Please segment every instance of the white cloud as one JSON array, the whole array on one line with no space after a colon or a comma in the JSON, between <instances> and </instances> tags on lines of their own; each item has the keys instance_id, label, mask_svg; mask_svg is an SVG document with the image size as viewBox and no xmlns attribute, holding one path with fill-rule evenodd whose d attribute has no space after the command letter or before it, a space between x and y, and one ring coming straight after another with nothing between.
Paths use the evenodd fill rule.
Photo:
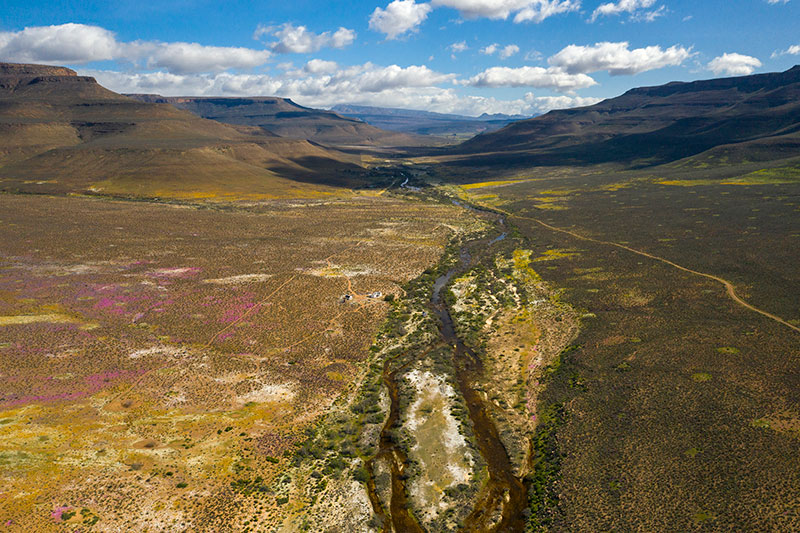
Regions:
<instances>
[{"instance_id":1,"label":"white cloud","mask_svg":"<svg viewBox=\"0 0 800 533\"><path fill-rule=\"evenodd\" d=\"M148 68L162 68L174 73L181 74L201 72L218 72L230 69L252 68L263 64L272 56L270 51L245 48L205 46L197 43L145 41L119 42L111 31L95 26L69 23L57 26L30 27L18 32L0 32L0 57L8 61L67 64L78 64L109 60L123 61L133 63L143 62Z\"/></svg>"},{"instance_id":2,"label":"white cloud","mask_svg":"<svg viewBox=\"0 0 800 533\"><path fill-rule=\"evenodd\" d=\"M269 51L244 48L203 46L197 43L160 43L153 46L153 50L147 60L147 67L152 68L162 68L177 74L201 72L219 72L230 69L252 68L263 64L272 56Z\"/></svg>"},{"instance_id":3,"label":"white cloud","mask_svg":"<svg viewBox=\"0 0 800 533\"><path fill-rule=\"evenodd\" d=\"M498 54L501 59L506 59L518 53L520 49L517 45L508 45L503 48Z\"/></svg>"},{"instance_id":4,"label":"white cloud","mask_svg":"<svg viewBox=\"0 0 800 533\"><path fill-rule=\"evenodd\" d=\"M677 66L692 55L690 50L676 45L665 50L658 46L651 46L630 50L628 42L601 42L591 46L569 45L547 60L552 66L560 68L571 74L605 71L612 75L631 75L668 66Z\"/></svg>"},{"instance_id":5,"label":"white cloud","mask_svg":"<svg viewBox=\"0 0 800 533\"><path fill-rule=\"evenodd\" d=\"M521 49L516 45L512 44L501 48L497 43L494 43L485 47L480 50L480 53L487 55L492 55L498 52L499 57L502 59L506 59L518 53Z\"/></svg>"},{"instance_id":6,"label":"white cloud","mask_svg":"<svg viewBox=\"0 0 800 533\"><path fill-rule=\"evenodd\" d=\"M580 6L580 0L432 0L431 4L435 7L448 7L458 10L463 17L472 19L477 18L501 19L505 20L513 13L515 13L514 22L518 23L527 21L540 22L549 17L558 14L578 10Z\"/></svg>"},{"instance_id":7,"label":"white cloud","mask_svg":"<svg viewBox=\"0 0 800 533\"><path fill-rule=\"evenodd\" d=\"M450 51L454 53L460 53L465 51L469 48L465 41L461 41L459 42L453 43L447 47Z\"/></svg>"},{"instance_id":8,"label":"white cloud","mask_svg":"<svg viewBox=\"0 0 800 533\"><path fill-rule=\"evenodd\" d=\"M732 76L741 75L749 75L757 68L762 66L761 61L757 58L736 53L726 53L715 58L709 62L708 67L715 75L719 75L724 74Z\"/></svg>"},{"instance_id":9,"label":"white cloud","mask_svg":"<svg viewBox=\"0 0 800 533\"><path fill-rule=\"evenodd\" d=\"M406 32L413 31L423 22L425 21L432 8L430 4L418 4L413 0L394 0L384 9L376 8L372 14L369 21L369 26L372 30L383 33L387 36L387 39L395 39Z\"/></svg>"},{"instance_id":10,"label":"white cloud","mask_svg":"<svg viewBox=\"0 0 800 533\"><path fill-rule=\"evenodd\" d=\"M530 92L525 95L524 100L530 104L531 108L543 113L552 110L589 106L603 100L599 98L562 95L558 96L546 96L538 97Z\"/></svg>"},{"instance_id":11,"label":"white cloud","mask_svg":"<svg viewBox=\"0 0 800 533\"><path fill-rule=\"evenodd\" d=\"M424 66L401 67L394 65L384 67L367 64L338 68L332 75L321 72L311 73L316 67L294 70L278 76L263 74L229 73L180 75L163 72L129 73L106 71L82 71L81 74L94 76L104 85L119 92L159 93L163 95L234 96L273 95L287 97L303 105L320 108L327 108L339 103L347 103L431 110L446 113L477 115L484 113L498 113L532 115L553 109L592 104L596 99L573 96L534 96L530 94L518 99L502 100L491 97L459 94L455 89L438 87L440 83L451 80L453 76L432 71ZM313 65L324 66L322 62Z\"/></svg>"},{"instance_id":12,"label":"white cloud","mask_svg":"<svg viewBox=\"0 0 800 533\"><path fill-rule=\"evenodd\" d=\"M403 87L403 78L400 67L379 67L369 64L340 69L335 75L313 74L304 70L287 72L287 75L277 76L262 74L225 73L180 75L163 72L134 73L92 70L85 70L80 73L96 77L101 84L119 92L134 92L155 93L172 96L188 95L205 96L236 96L273 95L291 98L301 104L316 107L329 107L342 102L417 108L454 108L459 97L451 90L433 86L440 78L429 75L428 79L416 77L415 84L430 82L431 86L415 87Z\"/></svg>"},{"instance_id":13,"label":"white cloud","mask_svg":"<svg viewBox=\"0 0 800 533\"><path fill-rule=\"evenodd\" d=\"M101 27L69 23L61 25L29 27L17 32L0 32L0 56L6 61L52 63L84 63L114 59L119 52L119 45L113 33Z\"/></svg>"},{"instance_id":14,"label":"white cloud","mask_svg":"<svg viewBox=\"0 0 800 533\"><path fill-rule=\"evenodd\" d=\"M529 5L517 13L514 19L514 23L529 22L539 23L552 16L568 12L580 10L581 4L579 0L564 0L560 1L556 0L540 0L533 2L529 2Z\"/></svg>"},{"instance_id":15,"label":"white cloud","mask_svg":"<svg viewBox=\"0 0 800 533\"><path fill-rule=\"evenodd\" d=\"M317 59L309 60L304 67L304 71L313 74L332 74L340 67L335 61L328 61Z\"/></svg>"},{"instance_id":16,"label":"white cloud","mask_svg":"<svg viewBox=\"0 0 800 533\"><path fill-rule=\"evenodd\" d=\"M364 73L359 75L357 83L359 90L369 92L378 92L399 87L429 87L452 80L455 76L448 74L442 74L431 70L425 66L411 66L403 68L395 65L381 68L368 68Z\"/></svg>"},{"instance_id":17,"label":"white cloud","mask_svg":"<svg viewBox=\"0 0 800 533\"><path fill-rule=\"evenodd\" d=\"M499 67L491 67L462 83L474 87L523 87L546 88L558 91L570 91L590 87L597 84L595 80L583 73L571 74L556 68L548 68L524 66L519 68Z\"/></svg>"},{"instance_id":18,"label":"white cloud","mask_svg":"<svg viewBox=\"0 0 800 533\"><path fill-rule=\"evenodd\" d=\"M768 3L771 4L775 5L776 4L783 4L788 3L789 0L767 0Z\"/></svg>"},{"instance_id":19,"label":"white cloud","mask_svg":"<svg viewBox=\"0 0 800 533\"><path fill-rule=\"evenodd\" d=\"M800 45L792 45L785 50L775 51L771 56L772 59L785 55L800 55Z\"/></svg>"},{"instance_id":20,"label":"white cloud","mask_svg":"<svg viewBox=\"0 0 800 533\"><path fill-rule=\"evenodd\" d=\"M352 95L381 92L402 89L432 87L453 80L454 75L436 72L423 65L404 67L393 65L382 67L370 63L333 69L332 62L311 60L302 70L289 70L283 75L229 73L184 75L160 72L132 73L115 73L108 71L92 71L92 74L115 90L124 88L125 92L137 92L139 88L171 95L235 95L244 96L256 94L263 95L282 95L286 94L312 97L318 100L327 96L336 101L348 101Z\"/></svg>"},{"instance_id":21,"label":"white cloud","mask_svg":"<svg viewBox=\"0 0 800 533\"><path fill-rule=\"evenodd\" d=\"M273 51L279 53L312 53L326 47L339 49L349 46L355 41L356 35L355 31L342 27L335 32L324 32L319 34L309 31L306 26L295 26L289 22L276 27L259 25L254 34L254 38L258 39L264 37L274 37L279 40L268 44Z\"/></svg>"},{"instance_id":22,"label":"white cloud","mask_svg":"<svg viewBox=\"0 0 800 533\"><path fill-rule=\"evenodd\" d=\"M539 61L543 58L543 54L537 50L529 50L524 56L524 60L527 61L531 62L535 61Z\"/></svg>"},{"instance_id":23,"label":"white cloud","mask_svg":"<svg viewBox=\"0 0 800 533\"><path fill-rule=\"evenodd\" d=\"M651 21L665 12L665 7L663 6L655 10L643 13L641 12L654 6L657 0L620 0L617 2L608 2L597 7L593 12L591 18L593 22L600 16L614 16L626 13L631 14L633 19Z\"/></svg>"},{"instance_id":24,"label":"white cloud","mask_svg":"<svg viewBox=\"0 0 800 533\"><path fill-rule=\"evenodd\" d=\"M525 0L432 0L432 4L436 7L448 7L458 10L463 17L472 19L476 18L507 19L511 13L523 9L529 2Z\"/></svg>"},{"instance_id":25,"label":"white cloud","mask_svg":"<svg viewBox=\"0 0 800 533\"><path fill-rule=\"evenodd\" d=\"M635 13L631 15L630 20L636 21L653 22L655 19L665 15L667 12L666 6L663 5L652 11L647 11Z\"/></svg>"}]
</instances>

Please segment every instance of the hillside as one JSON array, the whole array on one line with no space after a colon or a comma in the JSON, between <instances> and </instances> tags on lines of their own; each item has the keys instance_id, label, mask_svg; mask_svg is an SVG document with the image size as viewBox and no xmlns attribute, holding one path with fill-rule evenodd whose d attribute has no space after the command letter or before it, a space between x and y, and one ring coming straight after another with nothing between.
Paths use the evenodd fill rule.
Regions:
<instances>
[{"instance_id":1,"label":"hillside","mask_svg":"<svg viewBox=\"0 0 800 533\"><path fill-rule=\"evenodd\" d=\"M343 115L357 118L382 129L421 135L452 136L460 137L471 136L486 132L495 131L515 121L526 117L518 115L486 114L476 117L415 110L341 104L331 108L336 112Z\"/></svg>"},{"instance_id":2,"label":"hillside","mask_svg":"<svg viewBox=\"0 0 800 533\"><path fill-rule=\"evenodd\" d=\"M621 96L588 107L556 111L528 120L517 122L497 132L477 136L455 148L455 152L473 154L492 154L492 159L511 160L527 164L583 164L617 162L637 167L666 163L693 156L724 145L737 144L740 158L747 159L750 153L762 159L775 159L800 154L800 65L784 72L682 83L674 82L663 86L632 89Z\"/></svg>"},{"instance_id":3,"label":"hillside","mask_svg":"<svg viewBox=\"0 0 800 533\"><path fill-rule=\"evenodd\" d=\"M402 146L418 146L424 144L430 144L429 140L379 129L360 120L343 116L333 112L300 106L289 99L274 97L249 97L245 98L223 97L164 97L159 95L131 94L130 97L143 102L169 104L204 118L234 125L255 126L285 138L308 140L331 145Z\"/></svg>"},{"instance_id":4,"label":"hillside","mask_svg":"<svg viewBox=\"0 0 800 533\"><path fill-rule=\"evenodd\" d=\"M142 103L103 88L93 78L77 76L73 70L57 67L5 63L0 66L0 189L9 191L61 193L88 192L117 195L183 197L270 197L315 195L321 192L336 192L330 185L348 185L360 170L357 159L305 141L278 138L255 128L238 128L203 119L167 104Z\"/></svg>"}]
</instances>

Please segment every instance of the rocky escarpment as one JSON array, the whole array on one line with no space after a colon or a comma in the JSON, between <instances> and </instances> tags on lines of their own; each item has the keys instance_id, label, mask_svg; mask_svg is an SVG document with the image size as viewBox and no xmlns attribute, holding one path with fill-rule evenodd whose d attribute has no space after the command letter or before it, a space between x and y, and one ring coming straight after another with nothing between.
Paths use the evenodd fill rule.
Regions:
<instances>
[{"instance_id":1,"label":"rocky escarpment","mask_svg":"<svg viewBox=\"0 0 800 533\"><path fill-rule=\"evenodd\" d=\"M26 64L0 63L0 90L13 91L22 87L48 82L52 83L85 84L98 84L93 77L78 76L76 72L66 67L62 67Z\"/></svg>"},{"instance_id":2,"label":"rocky escarpment","mask_svg":"<svg viewBox=\"0 0 800 533\"><path fill-rule=\"evenodd\" d=\"M85 76L80 76L73 70L65 67L42 65L7 63L0 63L0 96L7 98L19 98L39 100L90 99L94 100L127 99L102 87L93 77Z\"/></svg>"}]
</instances>

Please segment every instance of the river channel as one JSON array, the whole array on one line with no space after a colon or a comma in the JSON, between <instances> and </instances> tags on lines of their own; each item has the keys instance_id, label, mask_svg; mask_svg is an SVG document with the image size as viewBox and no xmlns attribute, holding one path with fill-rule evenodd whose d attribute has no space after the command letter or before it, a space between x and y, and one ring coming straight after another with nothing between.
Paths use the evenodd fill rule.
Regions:
<instances>
[{"instance_id":1,"label":"river channel","mask_svg":"<svg viewBox=\"0 0 800 533\"><path fill-rule=\"evenodd\" d=\"M527 489L523 481L513 474L514 470L499 435L498 428L489 414L489 405L475 386L482 376L483 366L481 359L457 336L450 311L441 293L456 276L465 272L474 264L469 249L475 246L491 246L505 239L505 220L497 215L495 223L501 234L493 239L481 238L464 243L459 252L460 263L435 280L429 308L440 318L440 342L452 347L456 381L460 392L465 401L479 451L488 468L488 478L481 490L473 509L465 520L462 531L475 532L509 532L524 531L525 523L524 512L528 505ZM377 455L366 464L371 475L368 485L368 490L374 510L384 521L384 531L400 533L424 531L409 509L404 471L406 455L392 438L393 430L399 423L400 411L397 378L402 369L390 369L391 360L384 364L383 379L391 400L389 416L382 430ZM383 508L375 486L374 467L377 460L387 461L391 472L391 499L388 512ZM462 206L478 211L470 206Z\"/></svg>"}]
</instances>

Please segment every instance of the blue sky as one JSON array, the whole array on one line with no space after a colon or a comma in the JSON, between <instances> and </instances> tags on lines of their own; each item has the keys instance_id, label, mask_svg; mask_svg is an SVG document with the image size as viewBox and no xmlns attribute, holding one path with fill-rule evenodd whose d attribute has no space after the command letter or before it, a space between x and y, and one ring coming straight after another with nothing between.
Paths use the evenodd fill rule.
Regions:
<instances>
[{"instance_id":1,"label":"blue sky","mask_svg":"<svg viewBox=\"0 0 800 533\"><path fill-rule=\"evenodd\" d=\"M328 107L338 103L355 103L473 114L498 112L532 114L555 108L589 104L639 86L686 80L784 70L800 62L800 0L608 0L394 0L338 2L299 0L284 2L165 0L158 2L107 1L55 2L5 0L0 19L0 60L68 65L119 92L149 92L170 95L281 95L308 106Z\"/></svg>"}]
</instances>

